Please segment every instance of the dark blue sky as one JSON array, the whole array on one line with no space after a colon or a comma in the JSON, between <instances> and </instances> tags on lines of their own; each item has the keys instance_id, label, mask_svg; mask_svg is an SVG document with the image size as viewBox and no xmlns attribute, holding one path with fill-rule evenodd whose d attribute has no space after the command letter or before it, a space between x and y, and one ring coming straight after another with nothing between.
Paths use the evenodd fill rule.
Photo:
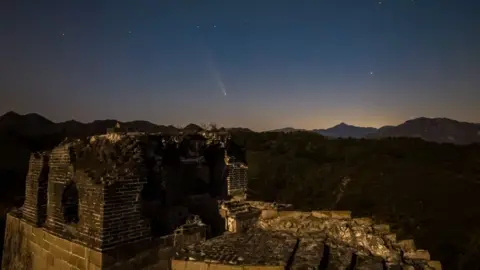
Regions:
<instances>
[{"instance_id":1,"label":"dark blue sky","mask_svg":"<svg viewBox=\"0 0 480 270\"><path fill-rule=\"evenodd\" d=\"M125 120L143 119L160 124L178 124L212 122L225 126L242 126L260 130L289 126L301 128L325 128L343 121L351 124L377 127L388 124L398 124L412 117L447 117L463 121L480 122L480 0L383 0L380 5L379 0L270 0L172 1L110 0L10 1L0 3L0 114L12 110L22 113L37 112L55 121L74 119L82 121L110 118Z\"/></svg>"}]
</instances>

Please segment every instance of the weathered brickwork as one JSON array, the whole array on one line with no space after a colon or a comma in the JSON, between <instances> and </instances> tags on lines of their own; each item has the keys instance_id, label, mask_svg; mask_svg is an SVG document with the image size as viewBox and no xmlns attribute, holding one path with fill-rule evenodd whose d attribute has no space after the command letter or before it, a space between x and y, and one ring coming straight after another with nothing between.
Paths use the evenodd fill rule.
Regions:
<instances>
[{"instance_id":1,"label":"weathered brickwork","mask_svg":"<svg viewBox=\"0 0 480 270\"><path fill-rule=\"evenodd\" d=\"M102 265L102 254L92 249L65 239L56 236L43 229L27 223L21 219L8 213L5 237L5 243L4 258L2 264L2 269L21 270L52 269L101 269Z\"/></svg>"},{"instance_id":2,"label":"weathered brickwork","mask_svg":"<svg viewBox=\"0 0 480 270\"><path fill-rule=\"evenodd\" d=\"M247 192L248 188L248 176L247 178L248 171L248 167L241 162L236 162L236 159L233 157L228 157L224 160L227 162L227 176L226 178L228 195L233 196L243 195Z\"/></svg>"},{"instance_id":3,"label":"weathered brickwork","mask_svg":"<svg viewBox=\"0 0 480 270\"><path fill-rule=\"evenodd\" d=\"M49 153L35 153L30 156L29 168L26 181L25 195L25 200L23 208L23 214L26 220L37 225L44 223L46 218L47 196L47 188L49 169Z\"/></svg>"},{"instance_id":4,"label":"weathered brickwork","mask_svg":"<svg viewBox=\"0 0 480 270\"><path fill-rule=\"evenodd\" d=\"M199 241L205 241L205 229L201 227L197 228L192 228L184 235L180 232L151 240L128 244L104 251L99 251L73 241L59 237L45 229L28 223L13 213L8 213L5 237L4 257L1 269L18 270L40 270L49 269L53 270L68 269L90 270L111 269L123 269L127 270L136 269L170 269L170 260L175 249Z\"/></svg>"},{"instance_id":5,"label":"weathered brickwork","mask_svg":"<svg viewBox=\"0 0 480 270\"><path fill-rule=\"evenodd\" d=\"M271 232L276 232L288 235L294 239L298 239L299 244L292 255L291 269L315 269L320 265L325 264L332 269L392 269L414 267L411 269L441 269L440 262L431 260L429 252L416 248L413 240L406 240L398 241L395 234L390 231L390 227L386 224L375 224L371 218L352 218L350 211L317 211L305 212L290 210L288 206L259 202L237 201L230 201L222 204L219 211L227 220L229 231L236 234L255 235L267 235ZM235 264L224 260L223 265L233 265ZM238 242L232 246L242 246ZM206 260L200 257L195 260ZM180 256L176 260L183 260Z\"/></svg>"},{"instance_id":6,"label":"weathered brickwork","mask_svg":"<svg viewBox=\"0 0 480 270\"><path fill-rule=\"evenodd\" d=\"M28 176L26 180L25 203L23 207L8 214L2 269L169 269L171 257L175 249L206 239L208 227L200 222L188 224L180 227L169 235L153 238L150 226L150 220L144 216L142 198L144 187L152 176L152 165L145 160L156 158L146 135L124 136L114 135L98 136L82 140L65 141L50 152L31 154Z\"/></svg>"},{"instance_id":7,"label":"weathered brickwork","mask_svg":"<svg viewBox=\"0 0 480 270\"><path fill-rule=\"evenodd\" d=\"M104 198L103 213L103 223L101 227L103 227L103 247L106 248L120 244L143 239L150 238L150 229L148 221L141 215L141 207L140 194L146 178L141 179L139 175L135 177L123 178L112 185L104 188L103 193Z\"/></svg>"},{"instance_id":8,"label":"weathered brickwork","mask_svg":"<svg viewBox=\"0 0 480 270\"><path fill-rule=\"evenodd\" d=\"M121 168L129 172L124 174L112 173L112 169L106 173L99 169L95 171L81 163L92 162L98 162L94 160L82 160L96 155L101 157L104 153L99 148L95 149L87 143L81 142L73 142L60 145L51 152L49 164L50 168L48 194L48 206L46 227L54 233L61 235L65 235L97 249L103 249L130 242L150 238L149 222L141 215L141 207L140 194L146 181L142 164L137 160L127 168ZM66 224L65 211L63 203L65 188L72 182L78 190L78 223L72 224ZM141 152L140 144L135 144L117 157L109 157L127 160L134 155L133 151ZM90 155L81 152L82 148L88 148L89 152L98 151ZM110 166L115 168L115 164L105 164L104 167ZM102 139L98 139L93 143L97 143Z\"/></svg>"}]
</instances>

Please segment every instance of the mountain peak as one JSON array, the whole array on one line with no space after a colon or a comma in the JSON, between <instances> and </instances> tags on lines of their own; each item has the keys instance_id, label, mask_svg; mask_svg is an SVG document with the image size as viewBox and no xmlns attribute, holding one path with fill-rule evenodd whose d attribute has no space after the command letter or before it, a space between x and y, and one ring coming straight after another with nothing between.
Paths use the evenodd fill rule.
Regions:
<instances>
[{"instance_id":1,"label":"mountain peak","mask_svg":"<svg viewBox=\"0 0 480 270\"><path fill-rule=\"evenodd\" d=\"M345 138L351 137L354 138L362 138L368 135L369 134L376 132L377 130L376 128L364 127L359 127L347 124L345 122L341 122L340 124L324 130L316 130L314 131L324 136L330 137Z\"/></svg>"},{"instance_id":2,"label":"mountain peak","mask_svg":"<svg viewBox=\"0 0 480 270\"><path fill-rule=\"evenodd\" d=\"M186 126L184 128L185 131L202 131L203 129L203 128L195 124L191 123Z\"/></svg>"},{"instance_id":3,"label":"mountain peak","mask_svg":"<svg viewBox=\"0 0 480 270\"><path fill-rule=\"evenodd\" d=\"M13 111L8 111L8 112L1 116L0 117L0 122L3 119L17 117L21 115Z\"/></svg>"},{"instance_id":4,"label":"mountain peak","mask_svg":"<svg viewBox=\"0 0 480 270\"><path fill-rule=\"evenodd\" d=\"M352 126L345 123L346 122L341 122L341 123L335 126L336 127L347 127Z\"/></svg>"}]
</instances>

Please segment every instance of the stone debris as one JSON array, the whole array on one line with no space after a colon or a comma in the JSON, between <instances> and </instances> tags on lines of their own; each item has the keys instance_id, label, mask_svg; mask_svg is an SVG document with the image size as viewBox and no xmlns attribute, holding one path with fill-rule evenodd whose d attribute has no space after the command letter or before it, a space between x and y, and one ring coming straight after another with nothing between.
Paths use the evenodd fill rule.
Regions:
<instances>
[{"instance_id":1,"label":"stone debris","mask_svg":"<svg viewBox=\"0 0 480 270\"><path fill-rule=\"evenodd\" d=\"M235 265L239 264L246 265L259 265L286 266L289 259L294 250L297 240L294 236L288 234L282 233L258 231L251 231L248 233L240 234L228 234L213 238L201 243L191 245L180 252L174 257L180 260L191 257L198 261L203 261L207 263Z\"/></svg>"},{"instance_id":2,"label":"stone debris","mask_svg":"<svg viewBox=\"0 0 480 270\"><path fill-rule=\"evenodd\" d=\"M200 252L206 256L197 259L209 264L232 264L287 267L284 269L417 269L442 269L439 262L430 260L430 254L425 250L417 250L413 240L407 240L397 241L396 235L390 232L390 226L386 224L375 224L371 218L352 218L350 211L316 211L308 212L294 211L287 207L288 210L279 210L276 205L266 203L243 201L230 201L222 203L220 207L229 223L228 227L231 233L189 247L183 255L174 257L174 261L191 256L196 252Z\"/></svg>"}]
</instances>

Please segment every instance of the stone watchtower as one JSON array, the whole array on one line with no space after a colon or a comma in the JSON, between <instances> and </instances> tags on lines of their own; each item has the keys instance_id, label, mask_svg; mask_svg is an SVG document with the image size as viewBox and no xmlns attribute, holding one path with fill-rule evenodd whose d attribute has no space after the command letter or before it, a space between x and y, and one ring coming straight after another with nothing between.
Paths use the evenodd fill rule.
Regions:
<instances>
[{"instance_id":1,"label":"stone watchtower","mask_svg":"<svg viewBox=\"0 0 480 270\"><path fill-rule=\"evenodd\" d=\"M145 157L142 142L137 138L125 136L120 138L107 135L94 137L89 140L64 142L50 152L31 154L30 165L26 181L25 202L23 208L9 214L7 220L4 259L1 269L63 269L70 266L80 269L103 269L111 262L120 260L117 250L126 246L139 245L151 239L150 223L141 213L141 202L140 195L146 180L143 158ZM17 250L33 250L24 254Z\"/></svg>"}]
</instances>

